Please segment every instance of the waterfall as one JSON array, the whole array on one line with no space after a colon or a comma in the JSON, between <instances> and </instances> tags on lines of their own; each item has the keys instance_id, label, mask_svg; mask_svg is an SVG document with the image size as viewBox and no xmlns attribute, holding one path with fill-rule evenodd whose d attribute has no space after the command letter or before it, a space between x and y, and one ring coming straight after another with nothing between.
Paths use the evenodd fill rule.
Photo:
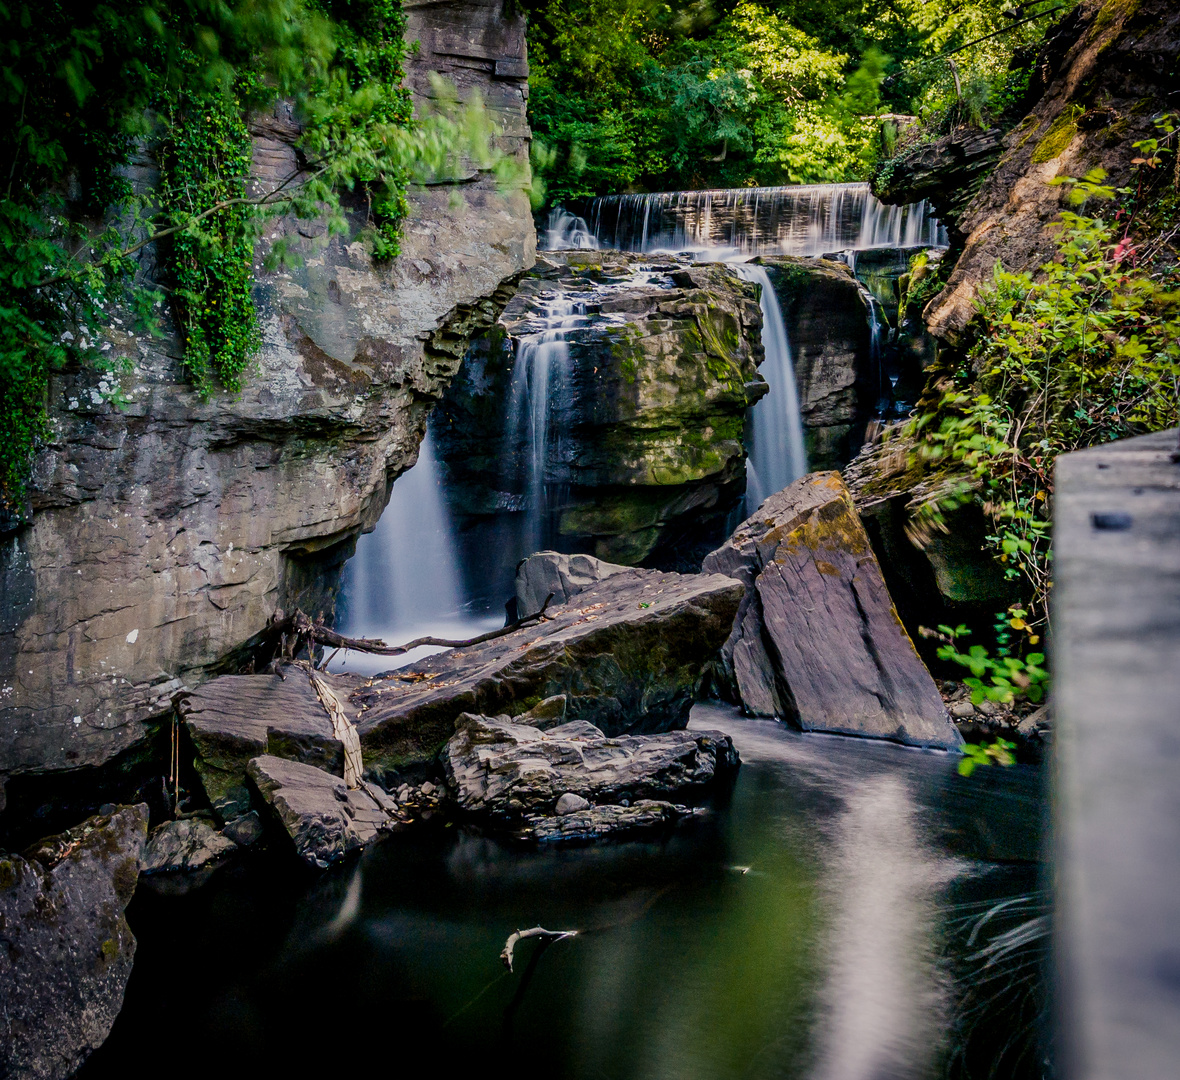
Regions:
<instances>
[{"instance_id":1,"label":"waterfall","mask_svg":"<svg viewBox=\"0 0 1180 1080\"><path fill-rule=\"evenodd\" d=\"M552 422L553 400L567 387L569 375L569 332L585 324L586 304L560 294L542 300L541 329L517 339L506 433L510 444L506 449L506 462L515 475L507 478L509 482L524 480L526 520L524 541L527 554L538 550L545 544L547 513L546 490L546 468L552 444L561 442L561 433Z\"/></svg>"},{"instance_id":2,"label":"waterfall","mask_svg":"<svg viewBox=\"0 0 1180 1080\"><path fill-rule=\"evenodd\" d=\"M460 577L450 523L443 499L439 469L429 428L420 447L417 463L394 482L388 505L374 530L358 539L356 553L346 564L343 575L341 633L351 637L377 637L393 644L420 636L466 637L486 630L487 620L473 620L463 614ZM332 665L332 669L373 673L394 668L440 650L422 647L395 659L349 652Z\"/></svg>"},{"instance_id":3,"label":"waterfall","mask_svg":"<svg viewBox=\"0 0 1180 1080\"><path fill-rule=\"evenodd\" d=\"M555 207L550 211L544 240L540 249L549 251L570 250L596 250L600 247L598 240L590 231L585 219L571 213L560 207Z\"/></svg>"},{"instance_id":4,"label":"waterfall","mask_svg":"<svg viewBox=\"0 0 1180 1080\"><path fill-rule=\"evenodd\" d=\"M726 251L749 258L759 254L812 255L847 250L911 246L946 247L947 236L925 201L905 206L886 206L874 197L865 182L774 187L673 192L608 196L593 200L589 212L589 230L602 246L635 251Z\"/></svg>"},{"instance_id":5,"label":"waterfall","mask_svg":"<svg viewBox=\"0 0 1180 1080\"><path fill-rule=\"evenodd\" d=\"M807 467L799 402L789 342L780 305L766 268L753 264L736 264L734 268L743 279L761 284L762 338L766 356L760 370L771 390L752 408L752 449L747 472L747 506L751 511L764 500L806 473Z\"/></svg>"}]
</instances>

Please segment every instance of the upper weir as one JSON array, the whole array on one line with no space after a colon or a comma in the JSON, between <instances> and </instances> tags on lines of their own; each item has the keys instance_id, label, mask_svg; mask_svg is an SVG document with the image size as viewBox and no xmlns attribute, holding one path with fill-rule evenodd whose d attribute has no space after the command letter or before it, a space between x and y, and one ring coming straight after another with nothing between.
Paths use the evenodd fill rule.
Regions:
<instances>
[{"instance_id":1,"label":"upper weir","mask_svg":"<svg viewBox=\"0 0 1180 1080\"><path fill-rule=\"evenodd\" d=\"M947 246L947 236L925 201L905 206L887 206L875 198L865 182L613 195L592 200L585 221L600 247L636 251L709 251L750 258L760 255L810 255L877 248Z\"/></svg>"}]
</instances>

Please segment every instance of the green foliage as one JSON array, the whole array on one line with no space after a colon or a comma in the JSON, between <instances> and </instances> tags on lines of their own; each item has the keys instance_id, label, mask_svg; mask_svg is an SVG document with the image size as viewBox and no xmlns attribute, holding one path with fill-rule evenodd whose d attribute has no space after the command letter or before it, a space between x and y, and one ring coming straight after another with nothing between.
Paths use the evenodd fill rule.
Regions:
<instances>
[{"instance_id":1,"label":"green foliage","mask_svg":"<svg viewBox=\"0 0 1180 1080\"><path fill-rule=\"evenodd\" d=\"M401 85L403 15L396 0L114 0L91 6L46 1L0 4L0 102L3 106L5 187L0 195L0 500L9 511L20 507L36 444L45 432L47 396L53 372L71 364L117 369L121 362L104 360L101 333L118 311L124 326L155 333L160 295L136 277L138 252L151 242L159 245L176 320L187 340L186 367L201 393L237 388L257 342L250 291L254 241L267 214L328 219L329 236L347 230L340 193L361 187L370 215L364 236L378 259L395 255L406 186L411 180L454 175L462 160L495 170L504 182L520 182L490 149L491 123L478 100L465 107L440 89L438 110L411 123L409 95ZM248 110L270 108L279 97L291 100L304 129L298 149L305 167L269 193L247 191L249 147L244 118ZM133 190L124 172L136 148L156 152L162 166L160 191ZM279 261L293 256L282 240L272 250Z\"/></svg>"},{"instance_id":2,"label":"green foliage","mask_svg":"<svg viewBox=\"0 0 1180 1080\"><path fill-rule=\"evenodd\" d=\"M1049 684L1049 676L1044 667L1045 657L1043 653L1031 652L1022 657L1012 656L1009 649L1001 649L1001 654L994 657L986 647L979 644L971 645L965 653L960 650L958 641L971 632L961 623L956 629L943 625L938 626L938 635L945 643L936 652L940 659L957 664L969 670L971 674L963 679L964 684L970 688L972 704L978 705L986 700L1002 704L1011 704L1019 700L1027 700L1037 704L1043 700ZM1022 616L1013 616L1011 622L1023 622Z\"/></svg>"},{"instance_id":3,"label":"green foliage","mask_svg":"<svg viewBox=\"0 0 1180 1080\"><path fill-rule=\"evenodd\" d=\"M963 757L958 764L958 774L968 778L977 767L997 765L1008 767L1014 765L1016 761L1014 753L1015 743L998 737L989 744L965 744L962 748Z\"/></svg>"},{"instance_id":4,"label":"green foliage","mask_svg":"<svg viewBox=\"0 0 1180 1080\"><path fill-rule=\"evenodd\" d=\"M195 92L190 90L173 94L162 104L165 134L158 157L161 171L159 194L168 222L179 230L171 239L173 304L184 345L185 366L194 385L204 397L214 390L214 377L229 391L241 389L241 374L260 345L252 296L254 239L245 200L252 146L238 94L223 91Z\"/></svg>"},{"instance_id":5,"label":"green foliage","mask_svg":"<svg viewBox=\"0 0 1180 1080\"><path fill-rule=\"evenodd\" d=\"M1028 21L1007 17L1008 0L746 0L714 5L705 0L674 6L651 0L531 0L529 35L531 75L530 118L535 138L547 147L540 164L553 202L621 191L854 180L866 177L876 159L880 112L922 113L938 122L982 122L1020 98L1028 80L1028 64L1013 64L1014 56L1038 42L1062 6L1045 6Z\"/></svg>"},{"instance_id":6,"label":"green foliage","mask_svg":"<svg viewBox=\"0 0 1180 1080\"><path fill-rule=\"evenodd\" d=\"M1180 277L1175 266L1139 265L1125 218L1134 211L1120 210L1114 221L1063 211L1057 229L1057 255L1035 273L1010 273L997 264L990 287L980 296L977 335L959 367L941 382L935 407L912 419L907 432L917 445L916 462L928 475L924 498L915 509L912 534L920 541L943 526L943 512L974 499L992 523L986 543L1012 580L1026 583L1037 625L1045 619L1051 582L1050 515L1054 462L1060 453L1175 425L1180 419ZM1098 171L1070 184L1073 202L1109 200L1114 194Z\"/></svg>"}]
</instances>

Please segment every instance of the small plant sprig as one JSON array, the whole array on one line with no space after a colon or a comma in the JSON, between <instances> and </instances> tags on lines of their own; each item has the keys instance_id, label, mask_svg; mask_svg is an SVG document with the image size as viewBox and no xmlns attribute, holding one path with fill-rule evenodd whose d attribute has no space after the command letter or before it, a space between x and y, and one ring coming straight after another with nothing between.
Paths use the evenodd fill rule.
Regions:
<instances>
[{"instance_id":1,"label":"small plant sprig","mask_svg":"<svg viewBox=\"0 0 1180 1080\"><path fill-rule=\"evenodd\" d=\"M1022 699L1038 704L1043 700L1049 685L1049 673L1044 667L1044 653L1032 652L1022 658L1012 655L1007 639L999 645L995 659L986 647L980 644L971 645L964 653L959 647L959 640L970 634L970 629L961 623L957 628L941 624L936 631L922 630L925 636L935 637L945 643L937 649L937 657L968 669L972 673L961 681L971 690L970 700L974 706L986 700L999 704L1012 704ZM1024 621L1024 610L1013 606L1004 622L1005 627L1028 632L1030 640L1037 640Z\"/></svg>"},{"instance_id":2,"label":"small plant sprig","mask_svg":"<svg viewBox=\"0 0 1180 1080\"><path fill-rule=\"evenodd\" d=\"M957 766L958 773L966 778L971 775L977 767L997 765L1008 767L1014 765L1016 760L1013 752L1016 744L998 737L989 744L965 744L962 748L962 757Z\"/></svg>"}]
</instances>

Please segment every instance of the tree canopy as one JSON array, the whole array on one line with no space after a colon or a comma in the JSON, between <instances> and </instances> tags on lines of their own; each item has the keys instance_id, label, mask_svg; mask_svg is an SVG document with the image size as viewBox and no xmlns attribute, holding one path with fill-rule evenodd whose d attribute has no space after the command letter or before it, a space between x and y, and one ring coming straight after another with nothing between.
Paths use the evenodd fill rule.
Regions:
<instances>
[{"instance_id":1,"label":"tree canopy","mask_svg":"<svg viewBox=\"0 0 1180 1080\"><path fill-rule=\"evenodd\" d=\"M934 115L964 101L977 120L1022 90L1033 46L1073 0L1020 6L996 0L701 0L672 4L653 0L531 0L530 7L531 121L550 201L560 202L609 192L839 181L865 178L874 163L879 112Z\"/></svg>"}]
</instances>

